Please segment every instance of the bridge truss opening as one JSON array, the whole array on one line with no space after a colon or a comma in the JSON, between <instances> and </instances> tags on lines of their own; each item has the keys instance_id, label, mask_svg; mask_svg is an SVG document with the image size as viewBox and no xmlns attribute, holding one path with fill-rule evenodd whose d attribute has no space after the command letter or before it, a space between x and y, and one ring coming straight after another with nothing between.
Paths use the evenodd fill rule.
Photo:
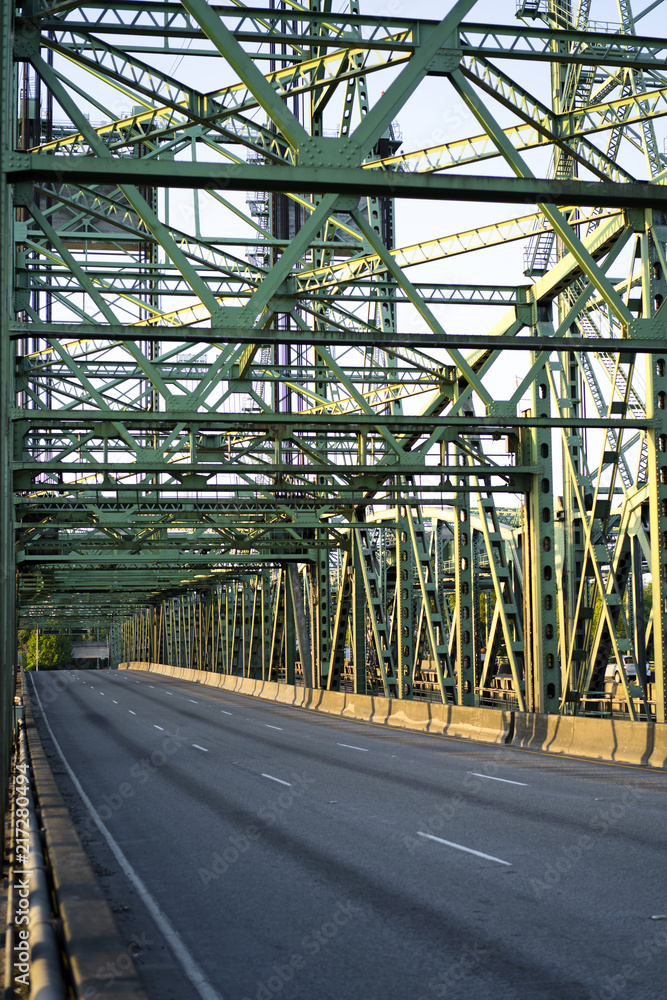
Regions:
<instances>
[{"instance_id":1,"label":"bridge truss opening","mask_svg":"<svg viewBox=\"0 0 667 1000\"><path fill-rule=\"evenodd\" d=\"M113 659L154 661L403 698L430 697L465 705L483 702L547 713L622 710L631 718L665 721L664 651L667 599L667 162L662 152L667 101L667 46L650 14L638 24L628 2L524 4L495 25L475 22L475 0L458 0L443 18L380 12L376 3L286 2L217 7L202 0L96 3L5 1L2 10L2 275L2 527L5 708L9 707L16 624L31 629L107 628ZM619 666L613 692L604 676L610 660Z\"/></svg>"}]
</instances>

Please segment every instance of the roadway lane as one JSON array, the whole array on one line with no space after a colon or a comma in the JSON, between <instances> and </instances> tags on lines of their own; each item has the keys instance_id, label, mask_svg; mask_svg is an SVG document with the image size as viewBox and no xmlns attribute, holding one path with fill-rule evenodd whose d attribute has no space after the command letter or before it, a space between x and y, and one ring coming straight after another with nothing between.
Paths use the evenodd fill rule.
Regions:
<instances>
[{"instance_id":1,"label":"roadway lane","mask_svg":"<svg viewBox=\"0 0 667 1000\"><path fill-rule=\"evenodd\" d=\"M92 858L154 1000L367 1000L435 1000L440 997L506 1000L664 1000L667 938L664 832L667 815L667 774L644 769L564 759L512 749L409 733L317 715L149 674L86 671L30 675L62 754L86 798L82 800L64 765L56 770Z\"/></svg>"}]
</instances>

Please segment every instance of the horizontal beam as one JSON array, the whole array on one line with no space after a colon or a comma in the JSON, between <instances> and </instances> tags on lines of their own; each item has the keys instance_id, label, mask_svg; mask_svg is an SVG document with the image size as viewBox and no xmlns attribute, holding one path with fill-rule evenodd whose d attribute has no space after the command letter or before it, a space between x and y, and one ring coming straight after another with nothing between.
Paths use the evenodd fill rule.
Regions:
<instances>
[{"instance_id":1,"label":"horizontal beam","mask_svg":"<svg viewBox=\"0 0 667 1000\"><path fill-rule=\"evenodd\" d=\"M572 62L589 65L617 65L648 69L661 69L667 65L667 45L662 38L636 36L621 32L554 28L541 25L493 25L462 21L449 48L440 51L444 66L447 57L464 54L480 54L489 57ZM257 11L211 5L211 9L224 16L236 40L250 43L278 41L301 50L310 46L343 49L416 50L438 26L438 20L383 15L379 17L345 13L326 13L298 9L270 10L271 28L267 24L268 11L260 15L261 31L257 26ZM202 33L187 17L182 5L170 3L131 3L113 7L114 17L103 17L110 4L86 4L86 10L100 9L102 14L83 21L63 20L57 16L80 6L79 0L62 0L32 13L30 22L19 22L24 31L34 29L34 23L41 18L41 30L62 31L64 27L73 27L83 33L132 33L139 39L146 30L162 29L171 40L202 38ZM212 52L169 47L169 54L210 56ZM292 21L298 21L301 31L296 37L290 31ZM319 30L309 35L307 22L314 22ZM128 43L127 51L144 51L143 47ZM330 35L321 32L322 21L330 28ZM259 52L254 58L269 58L272 54ZM125 16L121 19L116 15L121 9ZM440 71L436 61L433 72Z\"/></svg>"},{"instance_id":2,"label":"horizontal beam","mask_svg":"<svg viewBox=\"0 0 667 1000\"><path fill-rule=\"evenodd\" d=\"M348 413L337 416L323 414L267 413L243 413L243 432L254 433L261 431L275 437L275 427L282 427L284 435L297 430L319 433L326 429L352 431L381 427L397 432L430 432L436 427L458 428L467 433L491 433L521 427L579 427L584 423L587 427L648 429L656 425L653 420L615 417L538 417L501 413L483 416L467 415L429 415ZM15 424L23 424L29 429L53 427L88 429L99 423L113 421L124 428L171 429L176 425L187 425L191 431L211 430L239 434L239 415L232 412L219 412L213 415L200 412L168 413L148 411L92 410L66 411L13 409L10 417ZM118 471L131 475L132 469L118 465ZM108 427L110 437L118 436L117 430ZM296 466L292 468L296 475L301 468ZM172 465L172 471L178 472L178 465ZM272 467L266 467L265 472L270 473Z\"/></svg>"},{"instance_id":3,"label":"horizontal beam","mask_svg":"<svg viewBox=\"0 0 667 1000\"><path fill-rule=\"evenodd\" d=\"M44 182L94 184L133 184L206 190L273 191L325 194L336 192L343 196L385 197L442 201L467 201L521 204L547 203L562 206L589 206L615 208L667 207L667 186L647 182L623 183L504 176L412 174L367 170L354 166L359 151L349 146L348 165L328 166L333 157L340 154L340 140L332 139L329 151L324 140L313 150L306 144L305 153L314 160L311 166L272 165L146 160L127 157L52 156L33 153L7 152L2 156L2 166L10 181L17 183Z\"/></svg>"},{"instance_id":4,"label":"horizontal beam","mask_svg":"<svg viewBox=\"0 0 667 1000\"><path fill-rule=\"evenodd\" d=\"M388 332L366 328L325 330L277 330L248 327L208 327L204 328L127 326L63 323L24 323L12 322L9 327L11 340L32 338L68 340L77 339L93 339L97 341L169 341L192 344L291 344L309 346L315 343L354 346L373 346L388 350L393 346L437 349L441 348L540 351L592 351L610 353L626 352L651 354L664 352L664 336L658 329L654 335L649 328L644 335L629 329L627 338L563 336L530 333L530 327L524 327L525 333L517 336L435 333L429 330L413 332ZM530 313L531 303L526 303L526 310Z\"/></svg>"},{"instance_id":5,"label":"horizontal beam","mask_svg":"<svg viewBox=\"0 0 667 1000\"><path fill-rule=\"evenodd\" d=\"M178 480L179 476L193 475L208 477L243 474L249 476L292 476L291 486L294 490L300 487L311 488L316 484L310 479L323 476L342 478L381 472L388 474L398 472L402 475L423 476L505 475L526 473L535 474L540 470L537 466L516 466L500 467L480 464L474 467L463 467L452 465L426 464L422 461L415 461L410 451L393 463L386 459L380 464L355 463L334 465L321 463L298 465L277 463L269 467L266 463L170 463L166 460L146 461L138 457L132 464L132 474L153 473L168 474ZM25 461L14 463L14 470L31 472L36 476L50 471L83 475L93 475L103 473L114 473L122 476L127 475L127 465L107 462L65 461ZM161 489L179 488L177 484L160 484ZM228 489L227 484L218 484L222 489ZM258 490L265 488L260 483ZM183 488L187 489L189 484L185 483Z\"/></svg>"}]
</instances>

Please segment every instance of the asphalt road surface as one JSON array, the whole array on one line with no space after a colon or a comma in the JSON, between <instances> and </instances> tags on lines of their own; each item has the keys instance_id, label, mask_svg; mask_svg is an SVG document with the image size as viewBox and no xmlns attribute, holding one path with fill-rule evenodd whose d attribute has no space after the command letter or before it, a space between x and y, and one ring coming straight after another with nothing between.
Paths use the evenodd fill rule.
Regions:
<instances>
[{"instance_id":1,"label":"asphalt road surface","mask_svg":"<svg viewBox=\"0 0 667 1000\"><path fill-rule=\"evenodd\" d=\"M447 738L401 732L297 710L159 676L120 671L75 671L29 675L49 726L39 723L56 776L151 1000L481 1000L664 1000L667 995L667 774L643 768L589 762Z\"/></svg>"}]
</instances>

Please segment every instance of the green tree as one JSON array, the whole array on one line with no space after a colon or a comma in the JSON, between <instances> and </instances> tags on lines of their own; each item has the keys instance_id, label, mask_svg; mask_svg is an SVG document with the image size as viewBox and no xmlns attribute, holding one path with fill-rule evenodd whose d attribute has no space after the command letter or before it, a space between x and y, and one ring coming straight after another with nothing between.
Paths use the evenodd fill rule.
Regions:
<instances>
[{"instance_id":1,"label":"green tree","mask_svg":"<svg viewBox=\"0 0 667 1000\"><path fill-rule=\"evenodd\" d=\"M29 657L29 649L28 645L31 634L30 630L24 629L19 629L17 636L17 651L20 655L20 661L25 666L27 665Z\"/></svg>"},{"instance_id":2,"label":"green tree","mask_svg":"<svg viewBox=\"0 0 667 1000\"><path fill-rule=\"evenodd\" d=\"M39 633L39 670L63 669L68 666L71 661L71 654L72 640L70 636L63 636ZM25 643L27 657L25 665L27 670L34 670L36 664L37 636L36 632L30 632Z\"/></svg>"}]
</instances>

